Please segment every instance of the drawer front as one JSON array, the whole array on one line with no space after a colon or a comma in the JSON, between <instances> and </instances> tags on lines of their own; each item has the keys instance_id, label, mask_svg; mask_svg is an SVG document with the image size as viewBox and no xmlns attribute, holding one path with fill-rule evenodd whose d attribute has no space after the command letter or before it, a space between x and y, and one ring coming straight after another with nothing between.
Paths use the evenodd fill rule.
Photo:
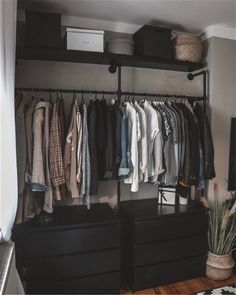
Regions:
<instances>
[{"instance_id":1,"label":"drawer front","mask_svg":"<svg viewBox=\"0 0 236 295\"><path fill-rule=\"evenodd\" d=\"M28 258L40 257L53 256L65 254L76 253L86 251L90 251L102 249L107 249L111 248L120 247L120 224L113 224L107 225L72 229L60 230L51 230L39 232L35 232L27 233L25 241L26 248L25 252Z\"/></svg>"},{"instance_id":2,"label":"drawer front","mask_svg":"<svg viewBox=\"0 0 236 295\"><path fill-rule=\"evenodd\" d=\"M179 238L185 236L200 235L206 233L208 228L208 219L207 214L195 214L191 215L186 215L170 216L163 218L159 218L154 220L140 221L135 222L135 243L146 243L156 241Z\"/></svg>"},{"instance_id":3,"label":"drawer front","mask_svg":"<svg viewBox=\"0 0 236 295\"><path fill-rule=\"evenodd\" d=\"M135 266L139 266L146 265L179 259L190 257L198 255L202 255L207 253L208 249L207 235L205 235L183 238L174 240L162 241L156 243L139 245L135 246L134 251L134 262Z\"/></svg>"},{"instance_id":4,"label":"drawer front","mask_svg":"<svg viewBox=\"0 0 236 295\"><path fill-rule=\"evenodd\" d=\"M139 267L134 270L134 275L129 279L129 284L132 290L137 290L144 289L171 283L205 275L206 255L202 256L199 256L186 259L178 260L166 263L162 263L154 265L142 267Z\"/></svg>"},{"instance_id":5,"label":"drawer front","mask_svg":"<svg viewBox=\"0 0 236 295\"><path fill-rule=\"evenodd\" d=\"M108 250L96 252L92 252L75 255L71 255L58 257L54 257L39 259L33 259L29 260L26 266L27 271L26 275L28 279L39 280L56 280L67 279L75 277L79 277L113 271L120 271L120 249L114 249L112 250Z\"/></svg>"},{"instance_id":6,"label":"drawer front","mask_svg":"<svg viewBox=\"0 0 236 295\"><path fill-rule=\"evenodd\" d=\"M99 275L80 278L76 278L68 280L63 280L54 282L54 281L49 282L41 281L30 281L27 285L27 293L30 294L87 294L91 293L98 294L120 294L120 272L114 272L112 273Z\"/></svg>"}]
</instances>

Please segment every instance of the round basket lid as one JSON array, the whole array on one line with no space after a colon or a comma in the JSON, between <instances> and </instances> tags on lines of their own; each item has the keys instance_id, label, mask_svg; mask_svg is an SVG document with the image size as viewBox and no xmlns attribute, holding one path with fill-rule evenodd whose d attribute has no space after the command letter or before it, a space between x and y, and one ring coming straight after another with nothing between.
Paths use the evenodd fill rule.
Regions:
<instances>
[{"instance_id":1,"label":"round basket lid","mask_svg":"<svg viewBox=\"0 0 236 295\"><path fill-rule=\"evenodd\" d=\"M201 37L191 35L187 35L185 34L186 35L181 35L177 36L175 41L176 43L176 45L189 44L201 44L202 42L200 38Z\"/></svg>"}]
</instances>

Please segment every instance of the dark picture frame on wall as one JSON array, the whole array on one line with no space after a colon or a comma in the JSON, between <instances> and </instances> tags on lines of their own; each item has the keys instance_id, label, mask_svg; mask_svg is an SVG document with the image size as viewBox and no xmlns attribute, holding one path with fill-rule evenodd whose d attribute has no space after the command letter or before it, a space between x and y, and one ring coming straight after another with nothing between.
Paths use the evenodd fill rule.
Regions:
<instances>
[{"instance_id":1,"label":"dark picture frame on wall","mask_svg":"<svg viewBox=\"0 0 236 295\"><path fill-rule=\"evenodd\" d=\"M236 191L236 118L231 118L231 125L230 140L230 144L229 161L228 180L228 190L231 191Z\"/></svg>"}]
</instances>

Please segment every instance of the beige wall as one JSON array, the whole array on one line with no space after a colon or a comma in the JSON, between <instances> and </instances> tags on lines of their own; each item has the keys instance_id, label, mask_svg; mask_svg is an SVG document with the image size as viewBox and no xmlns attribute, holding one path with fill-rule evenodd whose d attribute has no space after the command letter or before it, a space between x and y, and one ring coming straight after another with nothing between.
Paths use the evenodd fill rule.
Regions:
<instances>
[{"instance_id":1,"label":"beige wall","mask_svg":"<svg viewBox=\"0 0 236 295\"><path fill-rule=\"evenodd\" d=\"M230 125L231 117L236 117L236 41L213 37L208 40L208 51L207 60L210 73L209 90L209 102L211 117L211 124L215 150L215 158L216 178L210 182L209 194L212 195L213 182L217 184L220 197L224 198L228 196L226 179L228 178L229 145L230 141Z\"/></svg>"}]
</instances>

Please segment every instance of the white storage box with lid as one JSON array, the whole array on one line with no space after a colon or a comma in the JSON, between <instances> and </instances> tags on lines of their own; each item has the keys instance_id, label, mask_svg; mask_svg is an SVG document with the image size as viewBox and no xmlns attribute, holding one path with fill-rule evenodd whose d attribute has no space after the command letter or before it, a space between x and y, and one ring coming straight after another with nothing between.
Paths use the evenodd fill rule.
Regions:
<instances>
[{"instance_id":1,"label":"white storage box with lid","mask_svg":"<svg viewBox=\"0 0 236 295\"><path fill-rule=\"evenodd\" d=\"M104 52L104 31L98 30L81 29L71 28L67 28L66 31L66 46L67 50L77 50L81 51L100 52Z\"/></svg>"}]
</instances>

